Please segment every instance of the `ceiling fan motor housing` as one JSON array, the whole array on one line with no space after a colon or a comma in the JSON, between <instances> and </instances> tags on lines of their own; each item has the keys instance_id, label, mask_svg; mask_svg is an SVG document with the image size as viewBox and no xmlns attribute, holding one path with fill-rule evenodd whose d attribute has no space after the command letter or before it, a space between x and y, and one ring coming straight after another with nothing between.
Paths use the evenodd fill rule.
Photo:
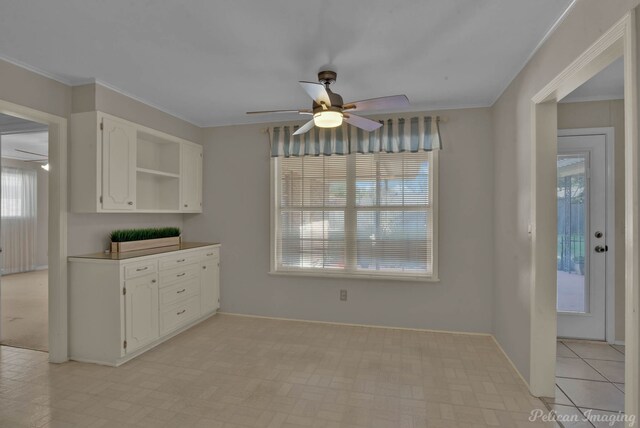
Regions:
<instances>
[{"instance_id":1,"label":"ceiling fan motor housing","mask_svg":"<svg viewBox=\"0 0 640 428\"><path fill-rule=\"evenodd\" d=\"M324 84L332 106L323 106L313 101L313 113L317 113L323 111L335 111L342 112L344 102L342 97L338 94L333 92L329 89L329 85L336 81L337 75L334 71L325 70L318 73L318 79L320 83Z\"/></svg>"}]
</instances>

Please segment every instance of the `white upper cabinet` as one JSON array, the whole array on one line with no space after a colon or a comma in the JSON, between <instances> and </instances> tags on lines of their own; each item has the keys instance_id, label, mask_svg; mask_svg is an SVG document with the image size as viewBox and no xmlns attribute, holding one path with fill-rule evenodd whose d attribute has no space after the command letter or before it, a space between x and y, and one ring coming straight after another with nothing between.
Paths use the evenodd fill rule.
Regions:
<instances>
[{"instance_id":1,"label":"white upper cabinet","mask_svg":"<svg viewBox=\"0 0 640 428\"><path fill-rule=\"evenodd\" d=\"M160 212L171 213L188 212L193 213L202 212L202 146L101 112L72 113L71 120L70 176L71 180L71 209L75 212Z\"/></svg>"},{"instance_id":2,"label":"white upper cabinet","mask_svg":"<svg viewBox=\"0 0 640 428\"><path fill-rule=\"evenodd\" d=\"M201 146L193 144L182 144L182 167L181 178L182 187L181 196L182 194L181 206L182 210L188 212L202 212L202 175L203 151Z\"/></svg>"},{"instance_id":3,"label":"white upper cabinet","mask_svg":"<svg viewBox=\"0 0 640 428\"><path fill-rule=\"evenodd\" d=\"M135 210L136 192L136 129L125 122L108 118L104 118L102 122L102 208L109 210Z\"/></svg>"}]
</instances>

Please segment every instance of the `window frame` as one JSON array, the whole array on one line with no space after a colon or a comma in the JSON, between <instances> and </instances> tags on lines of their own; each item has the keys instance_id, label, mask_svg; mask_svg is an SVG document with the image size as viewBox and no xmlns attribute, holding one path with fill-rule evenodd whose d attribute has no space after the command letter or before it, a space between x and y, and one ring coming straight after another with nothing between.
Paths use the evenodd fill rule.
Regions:
<instances>
[{"instance_id":1,"label":"window frame","mask_svg":"<svg viewBox=\"0 0 640 428\"><path fill-rule=\"evenodd\" d=\"M438 221L439 201L438 197L439 155L438 150L432 150L430 154L430 180L431 212L432 220L431 224L432 242L432 274L424 274L389 272L372 272L334 271L323 268L286 269L277 265L278 241L280 188L280 164L277 157L270 157L270 267L269 274L283 276L357 279L411 281L418 282L439 282L439 261L438 240L439 232ZM356 153L347 155L347 175L355 176L355 167ZM347 232L347 220L345 216L345 235ZM346 206L345 211L357 207ZM351 245L347 239L346 246Z\"/></svg>"}]
</instances>

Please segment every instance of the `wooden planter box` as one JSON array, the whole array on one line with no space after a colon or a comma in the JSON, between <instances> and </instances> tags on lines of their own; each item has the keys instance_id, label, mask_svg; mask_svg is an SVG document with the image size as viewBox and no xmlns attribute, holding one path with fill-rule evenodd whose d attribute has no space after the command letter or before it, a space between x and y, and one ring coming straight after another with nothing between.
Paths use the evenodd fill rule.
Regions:
<instances>
[{"instance_id":1,"label":"wooden planter box","mask_svg":"<svg viewBox=\"0 0 640 428\"><path fill-rule=\"evenodd\" d=\"M124 252L148 249L180 245L181 241L181 237L174 237L144 240L121 242L111 242L111 252Z\"/></svg>"}]
</instances>

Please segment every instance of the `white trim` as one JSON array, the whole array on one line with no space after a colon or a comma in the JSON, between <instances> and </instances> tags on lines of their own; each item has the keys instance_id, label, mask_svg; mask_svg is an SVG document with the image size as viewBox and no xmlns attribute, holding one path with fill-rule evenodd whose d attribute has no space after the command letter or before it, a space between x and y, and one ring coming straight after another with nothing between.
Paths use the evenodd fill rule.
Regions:
<instances>
[{"instance_id":1,"label":"white trim","mask_svg":"<svg viewBox=\"0 0 640 428\"><path fill-rule=\"evenodd\" d=\"M30 65L23 62L7 56L0 54L0 60L4 61L13 65L24 69L44 77L48 78L57 82L71 87L73 82L69 79L55 73L51 73L42 69Z\"/></svg>"},{"instance_id":2,"label":"white trim","mask_svg":"<svg viewBox=\"0 0 640 428\"><path fill-rule=\"evenodd\" d=\"M49 196L48 247L49 271L48 275L49 347L49 362L63 362L68 360L68 323L67 290L67 147L67 119L16 104L0 100L0 113L5 114L48 125L49 129L49 162L51 166L49 173Z\"/></svg>"},{"instance_id":3,"label":"white trim","mask_svg":"<svg viewBox=\"0 0 640 428\"><path fill-rule=\"evenodd\" d=\"M506 352L504 350L494 335L490 335L493 340L497 346L498 348L507 360L513 369L521 380L527 387L530 390L530 386L526 379L523 376Z\"/></svg>"},{"instance_id":4,"label":"white trim","mask_svg":"<svg viewBox=\"0 0 640 428\"><path fill-rule=\"evenodd\" d=\"M621 96L615 95L616 96L608 95L604 95L600 96L588 96L572 98L566 97L559 102L559 104L563 104L578 103L585 102L604 101L623 100L625 96Z\"/></svg>"},{"instance_id":5,"label":"white trim","mask_svg":"<svg viewBox=\"0 0 640 428\"><path fill-rule=\"evenodd\" d=\"M605 135L606 153L606 223L605 238L608 250L605 255L606 259L606 294L605 301L606 308L605 323L606 341L611 344L615 343L615 286L616 282L615 261L615 163L615 129L612 127L599 127L596 128L558 129L558 136L578 136L601 135Z\"/></svg>"},{"instance_id":6,"label":"white trim","mask_svg":"<svg viewBox=\"0 0 640 428\"><path fill-rule=\"evenodd\" d=\"M565 10L548 30L520 67L516 71L512 78L508 80L506 84L490 104L490 106L494 105L509 87L515 79L522 71L544 44L562 23L576 4L578 0L572 0Z\"/></svg>"},{"instance_id":7,"label":"white trim","mask_svg":"<svg viewBox=\"0 0 640 428\"><path fill-rule=\"evenodd\" d=\"M380 273L350 272L335 272L316 271L310 270L306 271L300 270L281 270L267 272L269 275L280 276L305 277L330 278L358 279L373 280L400 281L434 283L440 282L439 278L432 276L409 275Z\"/></svg>"},{"instance_id":8,"label":"white trim","mask_svg":"<svg viewBox=\"0 0 640 428\"><path fill-rule=\"evenodd\" d=\"M532 98L532 157L531 161L532 189L531 211L532 219L531 320L530 371L531 393L536 396L553 396L555 388L555 329L550 328L557 318L554 295L556 291L555 273L547 259L555 253L554 237L556 233L554 182L546 177L549 173L554 177L556 159L553 155L557 147L557 118L550 115L557 112L557 102L598 73L620 56L624 56L625 150L625 319L626 356L625 361L625 413L637 415L640 408L639 399L640 389L638 300L640 293L640 258L638 206L639 199L638 148L638 97L636 43L637 34L635 9L628 13ZM542 214L551 214L548 219Z\"/></svg>"},{"instance_id":9,"label":"white trim","mask_svg":"<svg viewBox=\"0 0 640 428\"><path fill-rule=\"evenodd\" d=\"M463 335L484 336L491 337L492 333L455 331L407 327L391 326L368 324L338 322L315 320L291 318L267 316L230 312L218 310L217 314L251 318L266 319L282 321L299 322L330 325L354 327L358 327L382 329L422 332L439 333L448 334Z\"/></svg>"}]
</instances>

